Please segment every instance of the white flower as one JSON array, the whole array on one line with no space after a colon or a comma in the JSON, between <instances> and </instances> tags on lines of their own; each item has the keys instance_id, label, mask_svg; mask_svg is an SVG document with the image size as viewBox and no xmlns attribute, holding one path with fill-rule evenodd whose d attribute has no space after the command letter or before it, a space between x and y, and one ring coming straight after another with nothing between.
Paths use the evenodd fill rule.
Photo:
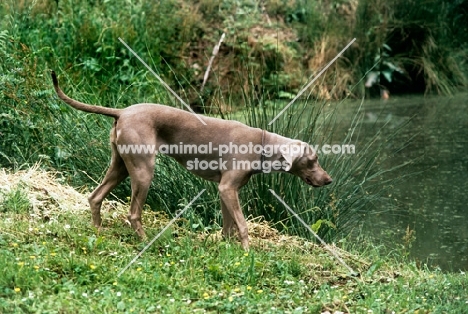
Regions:
<instances>
[{"instance_id":1,"label":"white flower","mask_svg":"<svg viewBox=\"0 0 468 314\"><path fill-rule=\"evenodd\" d=\"M123 294L119 291L119 292L116 293L116 296L119 297Z\"/></svg>"}]
</instances>

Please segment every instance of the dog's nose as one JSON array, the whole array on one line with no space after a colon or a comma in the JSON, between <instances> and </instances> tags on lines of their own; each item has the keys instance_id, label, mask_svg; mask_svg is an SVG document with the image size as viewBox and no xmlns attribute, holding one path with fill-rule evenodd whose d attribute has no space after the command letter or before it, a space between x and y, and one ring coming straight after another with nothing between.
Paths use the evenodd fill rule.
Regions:
<instances>
[{"instance_id":1,"label":"dog's nose","mask_svg":"<svg viewBox=\"0 0 468 314\"><path fill-rule=\"evenodd\" d=\"M324 184L327 185L331 184L333 181L333 180L330 176L326 176L328 177L324 180Z\"/></svg>"}]
</instances>

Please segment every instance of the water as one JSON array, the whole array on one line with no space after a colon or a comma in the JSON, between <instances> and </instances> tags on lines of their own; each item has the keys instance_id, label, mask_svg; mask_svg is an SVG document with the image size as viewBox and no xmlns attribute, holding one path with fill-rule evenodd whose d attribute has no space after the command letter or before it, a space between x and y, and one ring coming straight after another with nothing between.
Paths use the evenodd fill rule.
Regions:
<instances>
[{"instance_id":1,"label":"water","mask_svg":"<svg viewBox=\"0 0 468 314\"><path fill-rule=\"evenodd\" d=\"M398 182L391 194L396 207L382 209L377 207L370 210L371 215L366 215L364 231L390 245L405 244L403 238L409 231L413 237L409 251L412 258L447 271L468 270L468 93L464 93L449 97L436 96L432 97L413 96L407 97L394 97L388 100L373 100L365 101L361 109L364 117L360 124L362 136L355 145L357 150L379 130L383 130L383 137L393 134L396 129L404 125L396 137L388 138L388 152L392 152L397 147L411 139L410 143L398 152L395 157L387 161L387 166L397 165L409 160L415 160L414 164L391 175L397 177L409 173L413 174ZM340 105L338 123L346 125L360 104L354 101L350 101Z\"/></svg>"}]
</instances>

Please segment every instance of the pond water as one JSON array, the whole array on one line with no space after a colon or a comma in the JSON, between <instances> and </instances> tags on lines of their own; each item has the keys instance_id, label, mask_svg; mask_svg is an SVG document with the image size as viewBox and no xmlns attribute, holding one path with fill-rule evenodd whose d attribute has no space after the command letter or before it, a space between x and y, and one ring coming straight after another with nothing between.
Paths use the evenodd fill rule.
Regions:
<instances>
[{"instance_id":1,"label":"pond water","mask_svg":"<svg viewBox=\"0 0 468 314\"><path fill-rule=\"evenodd\" d=\"M366 215L363 232L390 245L404 242L403 238L409 229L414 238L409 249L410 256L417 260L448 271L468 270L468 93L461 93L452 97L432 96L416 96L394 97L387 100L368 100L363 103L361 109L364 118L360 123L362 135L356 144L356 151L380 130L388 134L388 153L404 143L411 141L392 158L386 161L387 166L398 165L409 160L416 160L413 164L390 175L397 177L408 173L412 173L394 186L391 193L396 205L386 209L378 208L369 209L370 215ZM339 105L337 121L340 125L345 125L356 112L361 102L349 101ZM404 125L396 136L390 137L400 125Z\"/></svg>"}]
</instances>

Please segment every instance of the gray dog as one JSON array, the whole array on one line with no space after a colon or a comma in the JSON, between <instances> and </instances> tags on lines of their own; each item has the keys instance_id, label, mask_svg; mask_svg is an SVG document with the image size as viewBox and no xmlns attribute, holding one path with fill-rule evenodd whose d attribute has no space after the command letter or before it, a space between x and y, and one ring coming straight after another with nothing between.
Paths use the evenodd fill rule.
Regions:
<instances>
[{"instance_id":1,"label":"gray dog","mask_svg":"<svg viewBox=\"0 0 468 314\"><path fill-rule=\"evenodd\" d=\"M60 89L55 72L51 72L55 90L59 98L74 108L82 111L110 116L115 119L110 135L112 154L110 166L102 182L88 198L91 208L93 225L99 228L101 224L100 208L103 200L121 181L130 176L132 191L130 209L128 217L132 227L141 238L146 238L141 221L142 208L146 200L149 187L154 175L155 155L159 152L169 155L193 173L207 180L218 182L223 220L223 235L229 237L234 233L237 228L242 247L247 250L249 246L248 228L239 203L238 196L239 189L246 184L251 176L256 173L275 171L286 172L298 176L307 184L318 187L332 183L332 178L319 166L317 154L308 144L259 129L250 127L239 122L219 119L194 114L178 109L158 104L136 104L124 109L116 109L90 105L71 99Z\"/></svg>"}]
</instances>

